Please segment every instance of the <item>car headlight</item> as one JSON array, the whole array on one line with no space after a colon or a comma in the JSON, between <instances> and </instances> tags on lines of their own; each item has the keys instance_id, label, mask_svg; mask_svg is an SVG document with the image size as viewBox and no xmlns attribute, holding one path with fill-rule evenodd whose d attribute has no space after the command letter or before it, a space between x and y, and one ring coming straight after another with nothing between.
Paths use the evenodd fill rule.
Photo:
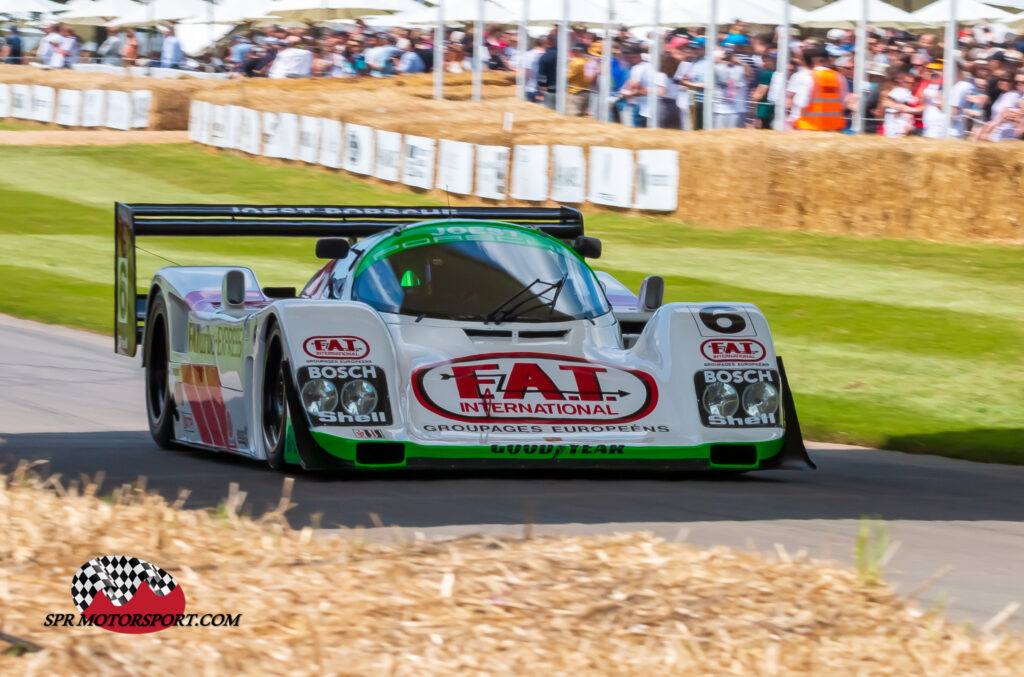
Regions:
<instances>
[{"instance_id":1,"label":"car headlight","mask_svg":"<svg viewBox=\"0 0 1024 677\"><path fill-rule=\"evenodd\" d=\"M759 382L747 386L744 390L742 397L742 406L749 416L760 416L775 413L779 407L779 396L778 391L772 384L765 382Z\"/></svg>"},{"instance_id":2,"label":"car headlight","mask_svg":"<svg viewBox=\"0 0 1024 677\"><path fill-rule=\"evenodd\" d=\"M706 386L702 396L702 404L706 412L710 415L731 416L737 411L739 404L739 395L734 387L726 383L716 382Z\"/></svg>"},{"instance_id":3,"label":"car headlight","mask_svg":"<svg viewBox=\"0 0 1024 677\"><path fill-rule=\"evenodd\" d=\"M308 382L302 387L301 394L302 403L309 414L314 416L325 412L334 411L338 403L338 390L331 381L324 379L315 379Z\"/></svg>"},{"instance_id":4,"label":"car headlight","mask_svg":"<svg viewBox=\"0 0 1024 677\"><path fill-rule=\"evenodd\" d=\"M373 384L364 379L356 379L344 384L341 393L341 408L350 415L367 415L376 409L378 398L377 391Z\"/></svg>"}]
</instances>

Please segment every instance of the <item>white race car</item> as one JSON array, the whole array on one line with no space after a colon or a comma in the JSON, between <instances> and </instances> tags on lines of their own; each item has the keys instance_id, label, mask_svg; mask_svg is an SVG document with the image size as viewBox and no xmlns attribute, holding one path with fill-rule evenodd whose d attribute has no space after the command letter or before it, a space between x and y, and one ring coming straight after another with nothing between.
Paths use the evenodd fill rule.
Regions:
<instances>
[{"instance_id":1,"label":"white race car","mask_svg":"<svg viewBox=\"0 0 1024 677\"><path fill-rule=\"evenodd\" d=\"M607 273L594 272L583 259L600 256L600 241L584 236L582 214L573 208L411 208L322 206L172 205L116 204L116 351L132 357L142 345L147 410L152 437L162 447L178 445L227 451L263 460L277 470L296 463L307 469L623 467L741 470L813 466L804 447L791 394L765 318L755 306L743 303L663 303L664 283L660 277L646 277L637 296ZM135 236L317 236L316 255L328 261L299 294L294 288L262 288L249 268L176 266L159 269L143 294L136 294Z\"/></svg>"}]
</instances>

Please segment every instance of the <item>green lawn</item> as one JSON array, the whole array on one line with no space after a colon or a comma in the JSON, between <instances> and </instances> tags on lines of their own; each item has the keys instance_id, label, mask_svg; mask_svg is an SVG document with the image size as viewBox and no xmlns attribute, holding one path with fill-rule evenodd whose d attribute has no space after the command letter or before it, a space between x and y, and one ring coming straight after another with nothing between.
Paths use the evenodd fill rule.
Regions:
<instances>
[{"instance_id":1,"label":"green lawn","mask_svg":"<svg viewBox=\"0 0 1024 677\"><path fill-rule=\"evenodd\" d=\"M604 239L606 255L599 263L635 289L645 273L664 275L670 300L749 301L761 307L772 325L778 350L785 358L806 434L811 439L854 442L979 459L1024 463L1024 249L981 245L965 246L746 229L737 231L702 230L665 219L598 214L588 217L588 232ZM423 196L378 187L312 167L274 168L232 155L214 156L196 146L0 147L0 285L0 312L109 333L112 313L112 201L395 204L424 204ZM249 264L265 285L301 285L317 266L309 240L148 240L140 245L175 262ZM166 262L140 252L140 280Z\"/></svg>"},{"instance_id":2,"label":"green lawn","mask_svg":"<svg viewBox=\"0 0 1024 677\"><path fill-rule=\"evenodd\" d=\"M0 131L25 131L32 130L37 131L47 129L42 124L31 122L8 121L0 120Z\"/></svg>"}]
</instances>

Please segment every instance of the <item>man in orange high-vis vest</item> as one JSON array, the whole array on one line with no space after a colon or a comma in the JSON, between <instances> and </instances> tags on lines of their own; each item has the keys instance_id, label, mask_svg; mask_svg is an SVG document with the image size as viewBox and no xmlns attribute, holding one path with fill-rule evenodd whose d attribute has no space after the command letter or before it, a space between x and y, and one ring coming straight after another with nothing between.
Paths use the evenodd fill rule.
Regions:
<instances>
[{"instance_id":1,"label":"man in orange high-vis vest","mask_svg":"<svg viewBox=\"0 0 1024 677\"><path fill-rule=\"evenodd\" d=\"M834 131L843 130L846 126L845 109L848 90L846 79L828 66L830 55L823 49L813 49L805 52L804 57L811 70L804 72L801 81L794 83L793 109L791 113L794 128L803 130Z\"/></svg>"}]
</instances>

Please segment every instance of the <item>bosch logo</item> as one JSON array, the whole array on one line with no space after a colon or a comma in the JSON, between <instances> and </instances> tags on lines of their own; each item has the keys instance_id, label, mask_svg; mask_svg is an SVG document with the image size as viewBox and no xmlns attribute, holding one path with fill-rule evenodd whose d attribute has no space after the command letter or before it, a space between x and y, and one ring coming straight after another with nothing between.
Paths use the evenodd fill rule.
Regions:
<instances>
[{"instance_id":1,"label":"bosch logo","mask_svg":"<svg viewBox=\"0 0 1024 677\"><path fill-rule=\"evenodd\" d=\"M367 357L370 351L370 347L366 341L358 337L352 336L318 336L306 339L303 346L304 351L312 357L319 359L344 360L358 360Z\"/></svg>"},{"instance_id":2,"label":"bosch logo","mask_svg":"<svg viewBox=\"0 0 1024 677\"><path fill-rule=\"evenodd\" d=\"M760 342L750 339L711 339L704 341L701 345L701 352L707 360L714 362L760 362L766 357L766 349Z\"/></svg>"}]
</instances>

